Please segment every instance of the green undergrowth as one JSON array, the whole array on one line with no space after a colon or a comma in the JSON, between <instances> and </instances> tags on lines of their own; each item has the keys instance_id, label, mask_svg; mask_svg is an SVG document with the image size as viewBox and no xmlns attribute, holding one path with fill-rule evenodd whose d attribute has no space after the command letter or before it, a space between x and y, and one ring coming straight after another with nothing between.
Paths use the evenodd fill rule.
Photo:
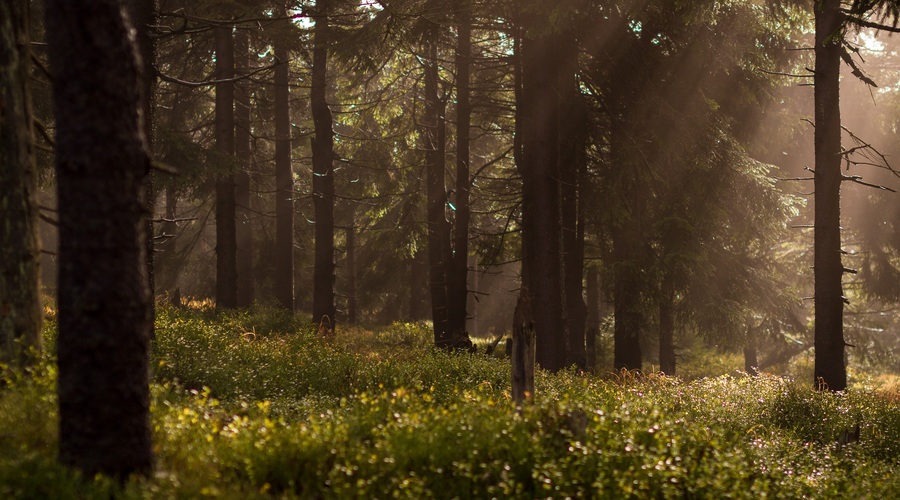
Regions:
<instances>
[{"instance_id":1,"label":"green undergrowth","mask_svg":"<svg viewBox=\"0 0 900 500\"><path fill-rule=\"evenodd\" d=\"M324 340L303 322L263 309L217 317L210 312L162 310L159 314L153 359L152 420L158 464L152 477L134 479L122 486L101 478L86 480L55 464L56 428L55 374L50 357L29 376L9 374L0 393L0 498L352 498L724 498L896 498L900 493L900 479L896 473L900 448L900 400L895 395L860 388L838 394L820 393L782 378L725 376L684 381L656 376L590 376L570 371L557 374L537 373L536 402L517 412L509 398L508 361L479 355L442 353L429 347L429 329L419 324L396 324L389 327L344 329ZM845 439L859 425L859 441Z\"/></svg>"}]
</instances>

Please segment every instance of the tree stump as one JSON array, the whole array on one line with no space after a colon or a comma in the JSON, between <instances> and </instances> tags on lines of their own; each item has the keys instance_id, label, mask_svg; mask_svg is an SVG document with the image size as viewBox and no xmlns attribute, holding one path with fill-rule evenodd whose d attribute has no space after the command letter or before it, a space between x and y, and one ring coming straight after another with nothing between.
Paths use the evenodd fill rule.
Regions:
<instances>
[{"instance_id":1,"label":"tree stump","mask_svg":"<svg viewBox=\"0 0 900 500\"><path fill-rule=\"evenodd\" d=\"M512 342L512 397L517 407L521 407L524 402L533 402L534 394L535 337L532 308L530 299L524 292L518 300L514 315Z\"/></svg>"}]
</instances>

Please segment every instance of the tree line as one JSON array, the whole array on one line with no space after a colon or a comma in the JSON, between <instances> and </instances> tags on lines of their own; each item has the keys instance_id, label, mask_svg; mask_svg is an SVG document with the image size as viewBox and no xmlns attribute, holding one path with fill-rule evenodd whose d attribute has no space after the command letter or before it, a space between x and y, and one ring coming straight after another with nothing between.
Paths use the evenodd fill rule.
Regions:
<instances>
[{"instance_id":1,"label":"tree line","mask_svg":"<svg viewBox=\"0 0 900 500\"><path fill-rule=\"evenodd\" d=\"M846 388L844 307L853 300L888 306L899 298L897 199L888 197L898 176L883 152L841 125L841 74L875 88L852 41L862 28L894 32L899 8L892 2L707 2L398 0L373 2L319 0L315 2L102 0L95 3L4 1L0 37L0 200L3 222L0 238L0 305L3 361L21 364L41 348L38 218L51 219L59 231L57 300L61 460L84 470L124 476L152 468L148 415L147 353L152 339L153 296L184 287L214 296L216 308L239 308L266 301L295 313L301 304L325 336L341 321L431 319L438 348L472 350L468 321L477 278L505 262L520 262L517 293L531 303L537 363L545 369L593 368L605 303L611 303L613 367L641 371L653 345L661 372L676 374L679 333L690 329L709 342L745 348L748 372L756 369L759 343L799 335L812 323L817 387L839 390ZM804 141L814 148L812 207L777 179L808 179L788 166L778 170L778 155ZM875 191L857 229L859 244L842 235L841 191L850 182ZM797 127L809 95L786 102L784 88L798 79L814 86L811 129ZM57 207L41 207L35 199L51 157ZM798 301L803 290L812 290L814 316L810 322ZM814 240L788 227L811 216ZM845 266L851 246L865 256L859 270ZM860 274L861 290L847 290L844 274Z\"/></svg>"}]
</instances>

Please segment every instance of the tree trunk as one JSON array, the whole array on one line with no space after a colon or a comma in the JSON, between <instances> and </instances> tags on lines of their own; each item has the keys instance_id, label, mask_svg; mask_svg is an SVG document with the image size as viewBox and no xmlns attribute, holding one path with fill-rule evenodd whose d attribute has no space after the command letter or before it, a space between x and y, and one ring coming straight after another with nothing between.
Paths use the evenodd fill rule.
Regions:
<instances>
[{"instance_id":1,"label":"tree trunk","mask_svg":"<svg viewBox=\"0 0 900 500\"><path fill-rule=\"evenodd\" d=\"M327 71L328 57L328 1L317 0L315 21L311 96L311 105L315 130L315 138L312 142L313 164L313 199L315 215L315 257L312 322L325 326L325 331L332 331L335 324L335 315L334 206L335 192L333 164L334 160L333 144L334 140L332 117L326 98L328 83Z\"/></svg>"},{"instance_id":2,"label":"tree trunk","mask_svg":"<svg viewBox=\"0 0 900 500\"><path fill-rule=\"evenodd\" d=\"M447 271L450 260L449 246L450 238L450 227L445 215L446 191L444 174L445 170L445 128L444 105L438 94L439 77L437 55L436 29L428 46L428 59L425 64L425 115L423 121L423 136L425 141L426 159L429 284L435 345L442 348L452 348L452 340L449 328L449 313Z\"/></svg>"},{"instance_id":3,"label":"tree trunk","mask_svg":"<svg viewBox=\"0 0 900 500\"><path fill-rule=\"evenodd\" d=\"M251 116L250 83L245 81L238 84L235 89L235 151L237 166L234 176L235 183L236 227L237 302L239 307L250 307L254 299L254 290L252 252L253 230L251 206L250 177L252 141L250 127ZM243 29L236 32L235 39L236 67L238 74L243 75L250 71L250 43L248 31Z\"/></svg>"},{"instance_id":4,"label":"tree trunk","mask_svg":"<svg viewBox=\"0 0 900 500\"><path fill-rule=\"evenodd\" d=\"M815 5L816 33L814 82L815 86L815 239L814 243L815 305L815 354L814 383L819 387L837 391L845 389L847 384L846 368L844 363L843 304L840 221L841 149L841 122L839 105L840 85L840 43L843 38L841 5L840 0L818 0Z\"/></svg>"},{"instance_id":5,"label":"tree trunk","mask_svg":"<svg viewBox=\"0 0 900 500\"><path fill-rule=\"evenodd\" d=\"M596 340L599 335L601 323L600 306L599 272L595 267L590 267L587 272L586 281L586 366L589 371L594 371L597 367L597 361Z\"/></svg>"},{"instance_id":6,"label":"tree trunk","mask_svg":"<svg viewBox=\"0 0 900 500\"><path fill-rule=\"evenodd\" d=\"M666 375L673 376L676 374L676 355L674 342L675 324L675 295L674 286L669 278L664 278L663 288L658 307L659 311L659 355L660 371Z\"/></svg>"},{"instance_id":7,"label":"tree trunk","mask_svg":"<svg viewBox=\"0 0 900 500\"><path fill-rule=\"evenodd\" d=\"M758 359L758 353L757 330L750 324L748 324L747 333L747 340L744 348L745 372L754 376L758 375L759 364Z\"/></svg>"},{"instance_id":8,"label":"tree trunk","mask_svg":"<svg viewBox=\"0 0 900 500\"><path fill-rule=\"evenodd\" d=\"M235 126L234 105L234 52L232 29L228 27L216 27L215 31L216 51L216 73L215 130L216 147L223 161L229 162L228 174L221 174L216 183L216 253L217 257L216 294L216 307L222 309L237 308L237 253L236 230L235 193L234 177L230 165L235 151L234 134Z\"/></svg>"},{"instance_id":9,"label":"tree trunk","mask_svg":"<svg viewBox=\"0 0 900 500\"><path fill-rule=\"evenodd\" d=\"M585 331L586 307L584 300L584 219L582 195L587 165L586 151L588 136L587 104L582 100L577 82L574 78L578 71L578 46L574 37L561 35L561 54L565 70L558 73L562 114L559 135L560 146L559 161L562 243L565 262L564 271L566 307L567 358L566 363L584 369L586 365Z\"/></svg>"},{"instance_id":10,"label":"tree trunk","mask_svg":"<svg viewBox=\"0 0 900 500\"><path fill-rule=\"evenodd\" d=\"M60 262L58 295L58 390L60 419L59 460L91 475L99 472L119 477L150 471L153 461L149 415L148 361L150 295L147 283L144 183L150 167L140 110L140 62L129 35L130 26L121 1L99 0L86 4L55 0L46 2L46 26L54 80L66 84L53 86L56 123L56 166L59 206Z\"/></svg>"},{"instance_id":11,"label":"tree trunk","mask_svg":"<svg viewBox=\"0 0 900 500\"><path fill-rule=\"evenodd\" d=\"M275 264L275 296L281 308L294 312L294 270L293 253L294 207L293 176L291 154L290 95L289 80L289 52L282 42L275 41L275 57L278 63L275 69L274 103L275 107L275 133L276 221Z\"/></svg>"},{"instance_id":12,"label":"tree trunk","mask_svg":"<svg viewBox=\"0 0 900 500\"><path fill-rule=\"evenodd\" d=\"M346 230L346 256L348 299L348 323L352 324L356 324L358 320L357 284L356 265L356 229L351 218L351 224Z\"/></svg>"},{"instance_id":13,"label":"tree trunk","mask_svg":"<svg viewBox=\"0 0 900 500\"><path fill-rule=\"evenodd\" d=\"M527 402L533 402L534 398L535 335L532 306L527 294L522 293L519 298L514 312L511 361L512 397L515 404L520 407Z\"/></svg>"},{"instance_id":14,"label":"tree trunk","mask_svg":"<svg viewBox=\"0 0 900 500\"><path fill-rule=\"evenodd\" d=\"M614 369L640 370L642 366L642 356L640 342L640 333L642 318L640 281L641 277L639 254L640 250L643 203L642 195L636 188L636 174L625 153L625 139L620 122L612 126L610 147L614 165L621 173L620 189L633 195L628 199L629 206L625 207L622 218L611 230L613 250L614 336Z\"/></svg>"},{"instance_id":15,"label":"tree trunk","mask_svg":"<svg viewBox=\"0 0 900 500\"><path fill-rule=\"evenodd\" d=\"M33 146L33 118L31 108L28 70L30 55L28 1L13 0L0 3L0 216L2 220L0 227L0 362L18 364L29 361L25 355L29 347L40 350L42 317L39 276L40 249Z\"/></svg>"},{"instance_id":16,"label":"tree trunk","mask_svg":"<svg viewBox=\"0 0 900 500\"><path fill-rule=\"evenodd\" d=\"M536 352L537 363L546 370L556 371L565 367L569 350L565 307L567 303L564 284L565 266L561 227L562 223L559 162L560 136L559 132L560 110L557 72L559 43L555 36L544 34L525 34L521 44L522 83L521 100L516 106L521 106L522 127L516 131L522 133L522 163L520 167L523 184L523 232L530 234L523 240L528 247L523 251L527 265L527 293L531 296L534 308L542 313L535 316Z\"/></svg>"},{"instance_id":17,"label":"tree trunk","mask_svg":"<svg viewBox=\"0 0 900 500\"><path fill-rule=\"evenodd\" d=\"M455 223L453 230L452 260L448 271L449 335L455 348L468 348L472 345L466 328L468 297L468 248L470 216L470 135L472 108L470 96L470 74L472 51L472 26L470 7L468 0L459 0L453 3L457 20L457 46L456 50L457 88L456 172Z\"/></svg>"}]
</instances>

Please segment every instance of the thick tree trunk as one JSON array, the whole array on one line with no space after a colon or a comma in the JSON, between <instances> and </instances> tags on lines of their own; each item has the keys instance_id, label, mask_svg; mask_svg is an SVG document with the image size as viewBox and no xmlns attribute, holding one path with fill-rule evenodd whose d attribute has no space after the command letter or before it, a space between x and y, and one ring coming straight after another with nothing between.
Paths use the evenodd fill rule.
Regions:
<instances>
[{"instance_id":1,"label":"thick tree trunk","mask_svg":"<svg viewBox=\"0 0 900 500\"><path fill-rule=\"evenodd\" d=\"M54 104L57 128L56 161L59 207L60 257L59 286L58 387L60 422L60 460L91 474L99 472L121 477L151 470L153 460L149 419L148 361L150 295L147 284L144 182L150 167L140 110L140 64L135 47L129 42L129 27L121 1L99 0L87 4L50 0L46 4L46 26L54 81L66 83L54 86Z\"/></svg>"},{"instance_id":2,"label":"thick tree trunk","mask_svg":"<svg viewBox=\"0 0 900 500\"><path fill-rule=\"evenodd\" d=\"M840 85L840 42L843 36L841 23L840 0L818 0L815 5L816 33L814 82L815 86L815 239L814 243L815 305L815 353L814 382L816 386L836 391L846 389L847 377L844 359L845 342L843 334L843 304L840 220L841 152L841 122L839 105Z\"/></svg>"},{"instance_id":3,"label":"thick tree trunk","mask_svg":"<svg viewBox=\"0 0 900 500\"><path fill-rule=\"evenodd\" d=\"M665 277L662 292L658 306L659 312L659 354L660 372L673 377L676 373L676 356L674 340L675 326L675 295L674 286L668 278Z\"/></svg>"},{"instance_id":4,"label":"thick tree trunk","mask_svg":"<svg viewBox=\"0 0 900 500\"><path fill-rule=\"evenodd\" d=\"M561 228L562 224L559 162L560 136L559 132L560 108L557 72L559 43L556 36L527 34L521 42L522 83L521 102L516 104L521 107L522 127L522 153L523 203L529 205L523 208L523 232L531 234L524 240L530 248L524 250L528 276L528 291L535 309L542 312L535 317L536 350L537 363L546 370L556 371L565 367L569 350L565 307L567 303L564 284L565 266Z\"/></svg>"},{"instance_id":5,"label":"thick tree trunk","mask_svg":"<svg viewBox=\"0 0 900 500\"><path fill-rule=\"evenodd\" d=\"M640 342L640 333L642 321L642 312L640 283L641 277L640 262L641 230L643 207L642 195L636 187L636 174L625 153L625 140L622 129L623 125L620 123L613 126L611 137L611 154L613 161L620 173L620 189L627 193L632 193L621 219L611 230L613 248L614 340L614 369L640 370L642 366L642 356Z\"/></svg>"},{"instance_id":6,"label":"thick tree trunk","mask_svg":"<svg viewBox=\"0 0 900 500\"><path fill-rule=\"evenodd\" d=\"M574 77L578 70L578 46L574 37L561 35L561 51L565 69L558 74L562 114L560 118L560 140L559 165L562 241L565 263L565 279L567 351L567 365L574 365L583 369L586 365L585 327L586 317L586 306L584 300L584 219L582 194L587 166L586 151L588 136L587 104L582 100L577 82Z\"/></svg>"},{"instance_id":7,"label":"thick tree trunk","mask_svg":"<svg viewBox=\"0 0 900 500\"><path fill-rule=\"evenodd\" d=\"M217 257L216 306L222 309L237 308L237 259L235 193L234 174L221 174L216 183L216 253ZM235 126L234 113L234 47L231 27L217 27L215 31L216 51L216 77L219 82L216 85L216 102L215 132L216 146L223 160L230 162L235 152L234 133Z\"/></svg>"},{"instance_id":8,"label":"thick tree trunk","mask_svg":"<svg viewBox=\"0 0 900 500\"><path fill-rule=\"evenodd\" d=\"M449 333L455 348L468 348L472 345L466 328L468 297L468 248L470 216L470 136L472 107L471 103L470 74L472 51L472 31L470 5L467 0L457 0L454 5L458 26L456 56L457 84L457 95L456 164L455 223L453 231L452 261L448 271Z\"/></svg>"},{"instance_id":9,"label":"thick tree trunk","mask_svg":"<svg viewBox=\"0 0 900 500\"><path fill-rule=\"evenodd\" d=\"M236 223L237 301L239 307L250 307L254 299L254 288L252 254L253 230L251 206L250 177L252 140L250 130L251 105L250 96L250 82L244 81L237 85L235 91L235 151L237 166L234 176L235 184ZM241 75L248 73L250 68L250 43L248 30L241 29L236 32L235 38L236 70Z\"/></svg>"},{"instance_id":10,"label":"thick tree trunk","mask_svg":"<svg viewBox=\"0 0 900 500\"><path fill-rule=\"evenodd\" d=\"M275 86L274 90L275 110L275 134L276 220L275 265L275 291L276 299L281 307L289 311L294 312L294 273L293 250L294 209L293 176L291 156L290 97L288 62L290 54L284 45L275 41L275 57L279 64L275 68Z\"/></svg>"},{"instance_id":11,"label":"thick tree trunk","mask_svg":"<svg viewBox=\"0 0 900 500\"><path fill-rule=\"evenodd\" d=\"M326 99L328 84L327 70L328 58L328 9L327 2L316 0L317 13L315 19L311 98L311 105L315 131L315 138L312 143L313 163L313 199L315 215L315 257L312 322L325 326L325 331L332 331L335 324L335 313L334 208L335 192L333 164L334 160L333 148L334 136L331 112Z\"/></svg>"},{"instance_id":12,"label":"thick tree trunk","mask_svg":"<svg viewBox=\"0 0 900 500\"><path fill-rule=\"evenodd\" d=\"M0 2L0 216L2 220L0 227L0 362L18 364L29 361L24 355L30 347L40 351L42 318L39 276L40 249L36 195L31 106L28 68L30 55L28 2L18 0Z\"/></svg>"},{"instance_id":13,"label":"thick tree trunk","mask_svg":"<svg viewBox=\"0 0 900 500\"><path fill-rule=\"evenodd\" d=\"M450 239L450 227L445 215L446 196L445 177L445 128L444 105L438 94L439 74L438 69L436 32L428 46L428 59L425 64L425 114L423 122L423 132L426 154L428 246L429 284L435 345L442 348L452 348L452 340L449 328L449 306L447 272L450 261L449 243Z\"/></svg>"}]
</instances>

